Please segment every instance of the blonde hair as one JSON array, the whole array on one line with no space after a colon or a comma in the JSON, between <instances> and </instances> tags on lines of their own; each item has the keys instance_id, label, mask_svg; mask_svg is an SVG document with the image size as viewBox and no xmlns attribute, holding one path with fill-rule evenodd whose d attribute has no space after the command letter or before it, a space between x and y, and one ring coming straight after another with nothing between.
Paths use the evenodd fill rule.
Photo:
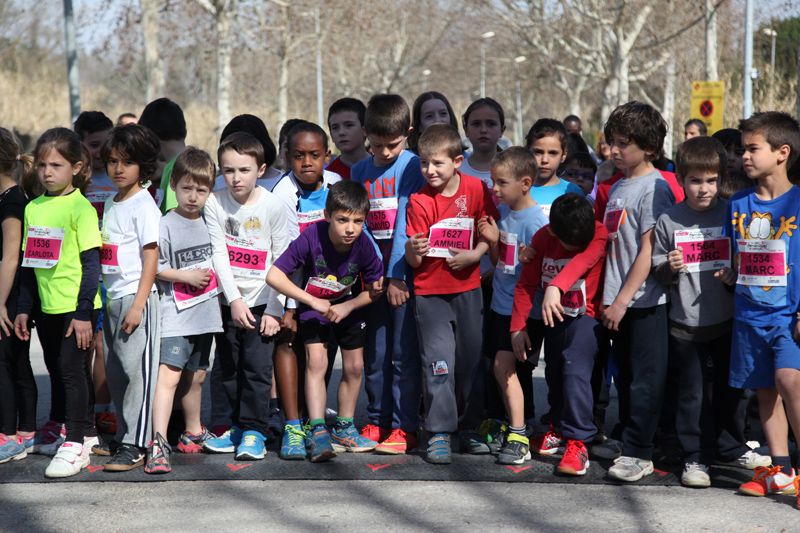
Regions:
<instances>
[{"instance_id":1,"label":"blonde hair","mask_svg":"<svg viewBox=\"0 0 800 533\"><path fill-rule=\"evenodd\" d=\"M4 128L0 127L0 174L9 174L13 180L20 185L27 196L31 198L39 194L41 189L38 183L38 179L33 162L33 157L29 154L22 153L20 145L18 141L12 132Z\"/></svg>"}]
</instances>

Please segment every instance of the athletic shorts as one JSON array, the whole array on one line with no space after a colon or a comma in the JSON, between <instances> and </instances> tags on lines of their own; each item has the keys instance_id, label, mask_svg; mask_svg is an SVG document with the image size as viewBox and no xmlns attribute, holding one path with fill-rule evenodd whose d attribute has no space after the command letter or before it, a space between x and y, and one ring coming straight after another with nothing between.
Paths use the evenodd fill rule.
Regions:
<instances>
[{"instance_id":1,"label":"athletic shorts","mask_svg":"<svg viewBox=\"0 0 800 533\"><path fill-rule=\"evenodd\" d=\"M297 338L303 345L317 343L328 344L334 340L342 350L352 350L364 347L366 339L366 323L362 320L351 321L343 324L333 324L331 323L323 324L315 320L299 323L298 327Z\"/></svg>"},{"instance_id":2,"label":"athletic shorts","mask_svg":"<svg viewBox=\"0 0 800 533\"><path fill-rule=\"evenodd\" d=\"M486 356L494 361L497 351L506 351L513 352L510 329L511 319L511 315L501 315L490 309L489 314L489 330L488 337L485 341L488 348L485 351ZM532 348L531 353L537 354L537 358L530 360L535 367L538 360L538 355L541 349L544 335L544 328L542 320L528 318L526 322L526 329L532 344Z\"/></svg>"},{"instance_id":3,"label":"athletic shorts","mask_svg":"<svg viewBox=\"0 0 800 533\"><path fill-rule=\"evenodd\" d=\"M775 370L783 368L800 369L800 348L792 336L794 322L762 327L749 325L739 321L734 321L729 382L730 386L743 389L768 388L775 388Z\"/></svg>"},{"instance_id":4,"label":"athletic shorts","mask_svg":"<svg viewBox=\"0 0 800 533\"><path fill-rule=\"evenodd\" d=\"M207 334L194 335L183 337L164 337L161 339L160 356L160 363L181 369L190 371L205 370L209 368L210 353L214 334L209 333Z\"/></svg>"}]
</instances>

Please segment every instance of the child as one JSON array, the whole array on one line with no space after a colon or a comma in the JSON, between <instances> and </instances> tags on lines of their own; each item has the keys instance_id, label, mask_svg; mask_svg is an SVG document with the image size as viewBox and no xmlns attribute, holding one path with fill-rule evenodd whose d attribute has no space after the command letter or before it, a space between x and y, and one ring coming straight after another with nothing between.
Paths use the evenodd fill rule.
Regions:
<instances>
[{"instance_id":1,"label":"child","mask_svg":"<svg viewBox=\"0 0 800 533\"><path fill-rule=\"evenodd\" d=\"M167 98L159 98L147 104L138 121L139 124L148 128L156 135L159 141L160 148L157 166L153 175L151 193L162 212L165 213L177 206L177 202L174 191L170 187L170 176L176 157L185 147L185 139L187 135L186 123L182 109L177 103Z\"/></svg>"},{"instance_id":2,"label":"child","mask_svg":"<svg viewBox=\"0 0 800 533\"><path fill-rule=\"evenodd\" d=\"M333 186L327 196L324 221L315 223L300 235L270 269L267 279L270 286L300 303L298 337L305 346L307 360L305 386L310 433L309 453L311 462L321 462L334 457L336 451L363 452L372 450L379 444L360 435L353 422L363 369L363 349L366 338L364 315L358 310L373 301L382 283L383 267L372 242L362 231L369 208L369 200L365 189L358 183L343 181ZM326 396L325 375L328 365L327 344L333 340L342 350L343 374L338 393L338 415L332 433L328 432L324 421ZM302 290L286 276L302 271ZM362 283L370 289L365 291L358 286ZM293 432L300 429L286 428ZM290 147L289 154L296 148Z\"/></svg>"},{"instance_id":3,"label":"child","mask_svg":"<svg viewBox=\"0 0 800 533\"><path fill-rule=\"evenodd\" d=\"M470 393L481 360L482 298L478 263L489 247L483 238L478 238L475 229L479 220L488 215L499 218L488 189L476 178L460 174L458 169L463 160L460 137L452 125L436 124L429 127L419 140L420 163L428 185L410 198L407 219L406 260L414 270L415 312L422 364L425 417L425 429L430 433L425 459L433 464L449 464L451 460L450 436L460 430L461 448L471 448L473 440L480 440L473 430L480 421L482 403Z\"/></svg>"},{"instance_id":4,"label":"child","mask_svg":"<svg viewBox=\"0 0 800 533\"><path fill-rule=\"evenodd\" d=\"M589 153L583 152L578 152L568 155L564 163L562 176L564 180L569 182L580 188L582 193L588 197L594 188L595 176L597 171L597 167L593 159Z\"/></svg>"},{"instance_id":5,"label":"child","mask_svg":"<svg viewBox=\"0 0 800 533\"><path fill-rule=\"evenodd\" d=\"M531 242L536 254L531 262L525 266L514 293L514 304L510 327L514 356L523 361L531 354L531 342L525 327L537 291L544 287L541 312L545 327L545 351L549 370L546 375L551 403L552 430L538 444L538 453L553 454L564 438L567 446L556 470L562 474L583 475L588 471L589 461L586 444L592 441L597 431L593 418L593 393L591 381L596 356L603 343L605 332L598 319L600 304L603 263L608 236L603 225L595 221L592 207L582 194L568 193L556 199L550 212L550 224L536 233ZM501 464L522 463L529 455L526 441L511 427L506 447L497 458Z\"/></svg>"},{"instance_id":6,"label":"child","mask_svg":"<svg viewBox=\"0 0 800 533\"><path fill-rule=\"evenodd\" d=\"M175 190L178 206L163 217L160 222L158 279L161 287L161 333L160 362L153 406L153 439L148 448L145 472L153 474L171 472L170 455L172 450L165 437L176 391L182 382L180 399L185 420L185 429L176 447L182 453L201 453L204 441L212 437L200 421L202 385L208 368L213 334L222 331L222 327L216 279L212 266L212 250L207 228L201 216L201 212L210 193L215 179L215 166L208 153L193 147L188 147L177 157L171 177L171 187Z\"/></svg>"},{"instance_id":7,"label":"child","mask_svg":"<svg viewBox=\"0 0 800 533\"><path fill-rule=\"evenodd\" d=\"M117 186L118 194L106 201L102 231L103 243L101 266L108 297L103 329L106 348L106 369L108 382L118 419L115 453L103 469L110 472L127 471L144 464L144 450L152 433L151 412L159 359L159 305L155 282L158 259L158 233L160 214L147 189L149 181L156 169L159 148L158 137L142 125L129 125L113 129L101 152L108 173Z\"/></svg>"},{"instance_id":8,"label":"child","mask_svg":"<svg viewBox=\"0 0 800 533\"><path fill-rule=\"evenodd\" d=\"M608 475L622 481L636 481L653 472L652 454L655 432L658 426L666 380L667 362L667 293L651 274L651 258L654 236L652 231L658 217L674 203L674 198L667 183L652 165L652 160L660 155L667 128L662 116L648 104L632 101L617 107L610 116L604 128L614 163L625 175L611 187L604 215L604 225L608 231L610 243L606 259L602 320L603 324L614 333L614 356L619 369L617 382L620 399L620 420L622 427L622 456L617 458Z\"/></svg>"},{"instance_id":9,"label":"child","mask_svg":"<svg viewBox=\"0 0 800 533\"><path fill-rule=\"evenodd\" d=\"M737 129L731 128L727 128L715 132L712 137L720 141L725 148L727 157L727 166L725 176L725 180L718 184L720 196L726 199L729 199L737 192L751 187L751 183L744 171L742 157L744 150L742 143L742 133Z\"/></svg>"},{"instance_id":10,"label":"child","mask_svg":"<svg viewBox=\"0 0 800 533\"><path fill-rule=\"evenodd\" d=\"M533 198L541 205L545 215L549 214L550 206L557 197L569 192L583 194L582 190L574 184L558 177L557 172L560 166L565 160L567 156L567 133L563 123L557 120L545 118L536 121L531 128L526 136L526 145L533 154L539 171L538 177L531 191Z\"/></svg>"},{"instance_id":11,"label":"child","mask_svg":"<svg viewBox=\"0 0 800 533\"><path fill-rule=\"evenodd\" d=\"M221 144L227 136L237 132L245 132L250 134L260 141L264 149L266 169L264 173L257 179L257 185L271 191L277 182L284 174L280 169L274 167L277 157L277 149L269 134L266 126L260 118L254 115L246 114L235 116L223 129L219 141ZM222 189L226 187L224 177L220 175L215 182L214 191Z\"/></svg>"},{"instance_id":12,"label":"child","mask_svg":"<svg viewBox=\"0 0 800 533\"><path fill-rule=\"evenodd\" d=\"M670 290L669 329L670 368L676 369L677 394L676 431L683 453L684 466L681 480L684 485L692 487L710 487L709 468L717 452L724 462L734 462L750 468L769 465L769 458L761 456L744 445L743 420L736 416L743 391L728 386L733 301L732 292L722 281L732 285L735 277L730 261L730 240L721 233L727 217L728 201L718 197L718 184L725 181L726 153L718 140L708 137L698 137L687 140L679 147L677 158L678 177L686 193L685 201L670 208L657 220L652 261L656 278Z\"/></svg>"},{"instance_id":13,"label":"child","mask_svg":"<svg viewBox=\"0 0 800 533\"><path fill-rule=\"evenodd\" d=\"M13 134L5 128L0 128L0 463L24 459L32 448L36 423L37 387L30 361L29 352L30 343L19 339L14 333L13 320L16 316L19 293L20 251L22 243L24 212L28 199L33 197L32 183L36 176L31 157L22 153L19 145Z\"/></svg>"},{"instance_id":14,"label":"child","mask_svg":"<svg viewBox=\"0 0 800 533\"><path fill-rule=\"evenodd\" d=\"M235 451L237 460L262 460L266 453L264 442L268 431L269 405L272 376L272 364L275 336L279 330L284 307L277 293L265 284L266 273L274 260L284 252L289 242L289 231L286 207L275 195L256 185L256 180L266 169L262 144L252 135L240 132L227 136L218 149L219 165L228 187L211 195L205 207L205 215L213 251L213 266L224 295L222 310L223 333L216 336L218 363L221 367L222 381L232 412L233 426L220 437L205 441L204 450L227 454Z\"/></svg>"},{"instance_id":15,"label":"child","mask_svg":"<svg viewBox=\"0 0 800 533\"><path fill-rule=\"evenodd\" d=\"M756 468L754 478L738 487L741 493L756 496L779 493L795 493L796 473L789 456L788 431L790 426L796 439L800 438L800 330L797 313L800 297L797 265L800 252L796 242L796 222L800 216L800 190L788 181L787 170L800 154L800 128L796 120L783 112L756 113L741 123L744 170L756 187L732 196L728 211L730 224L725 224L725 235L732 238L738 273L734 301L733 343L729 383L732 387L756 389L760 416L772 459L772 468Z\"/></svg>"},{"instance_id":16,"label":"child","mask_svg":"<svg viewBox=\"0 0 800 533\"><path fill-rule=\"evenodd\" d=\"M497 224L490 218L479 221L478 228L481 234L490 244L491 258L496 267L493 274L491 304L489 312L488 327L485 331L486 354L493 359L493 371L501 390L510 424L509 433L510 440L497 459L502 464L515 464L519 462L518 457L510 458L515 450L522 451L515 442L527 444L523 390L517 370L530 376L534 365L516 361L511 346L510 325L514 288L522 268L518 255L519 244L529 243L534 234L547 223L547 219L529 193L537 171L533 157L527 149L520 147L511 147L495 157L492 168L495 195L501 202L499 209L501 217Z\"/></svg>"},{"instance_id":17,"label":"child","mask_svg":"<svg viewBox=\"0 0 800 533\"><path fill-rule=\"evenodd\" d=\"M97 290L100 273L99 249L101 241L96 212L78 189L86 182L90 172L90 157L77 135L66 128L56 128L47 131L40 137L35 148L36 168L46 193L32 200L25 208L22 243L23 257L23 268L17 312L14 325L17 337L24 342L30 340L29 319L37 289L42 312L36 320L46 364L63 384L63 398L66 432L64 440L45 472L45 477L58 478L76 475L90 463L89 453L92 445L97 443L92 420L93 410L90 406L90 348L100 300Z\"/></svg>"},{"instance_id":18,"label":"child","mask_svg":"<svg viewBox=\"0 0 800 533\"><path fill-rule=\"evenodd\" d=\"M370 197L370 211L367 218L367 226L379 245L385 267L386 294L371 307L367 317L367 339L365 349L365 388L368 400L367 408L368 424L361 429L362 436L381 443L375 451L388 454L402 454L415 448L418 442L416 432L419 424L420 370L411 291L411 274L404 259L406 236L406 209L409 196L425 185L417 157L404 148L410 129L410 112L402 96L381 93L370 98L365 116L365 131L374 156L353 165L350 179L364 185Z\"/></svg>"},{"instance_id":19,"label":"child","mask_svg":"<svg viewBox=\"0 0 800 533\"><path fill-rule=\"evenodd\" d=\"M505 130L504 113L502 106L494 99L486 97L472 102L464 113L462 119L464 131L471 144L471 151L465 154L464 161L460 169L461 173L479 178L490 190L493 186L491 175L491 167L493 159L498 151L498 143Z\"/></svg>"},{"instance_id":20,"label":"child","mask_svg":"<svg viewBox=\"0 0 800 533\"><path fill-rule=\"evenodd\" d=\"M447 98L442 94L436 91L428 91L419 95L414 102L412 108L412 113L411 132L409 136L407 145L408 149L416 153L419 138L426 128L431 125L437 123L451 124L454 128L458 128L457 118Z\"/></svg>"},{"instance_id":21,"label":"child","mask_svg":"<svg viewBox=\"0 0 800 533\"><path fill-rule=\"evenodd\" d=\"M362 101L354 98L342 98L333 103L328 110L328 125L331 137L340 154L327 165L327 170L339 174L344 180L349 180L351 168L356 163L369 157L364 144L366 138L363 127L366 108Z\"/></svg>"}]
</instances>

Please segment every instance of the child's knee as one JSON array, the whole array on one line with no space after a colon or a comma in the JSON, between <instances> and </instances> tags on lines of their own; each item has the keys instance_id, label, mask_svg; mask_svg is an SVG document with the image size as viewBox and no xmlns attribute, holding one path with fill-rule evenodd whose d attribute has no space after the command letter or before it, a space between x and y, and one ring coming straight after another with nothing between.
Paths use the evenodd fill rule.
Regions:
<instances>
[{"instance_id":1,"label":"child's knee","mask_svg":"<svg viewBox=\"0 0 800 533\"><path fill-rule=\"evenodd\" d=\"M496 379L503 381L507 380L510 376L516 372L516 359L513 354L514 353L501 351L496 354L493 364L493 369Z\"/></svg>"}]
</instances>

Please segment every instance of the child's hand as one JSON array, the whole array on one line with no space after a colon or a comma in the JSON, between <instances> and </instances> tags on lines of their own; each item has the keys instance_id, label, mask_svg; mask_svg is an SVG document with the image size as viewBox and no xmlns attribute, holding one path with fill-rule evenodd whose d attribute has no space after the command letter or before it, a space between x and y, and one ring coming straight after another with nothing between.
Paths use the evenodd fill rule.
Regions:
<instances>
[{"instance_id":1,"label":"child's hand","mask_svg":"<svg viewBox=\"0 0 800 533\"><path fill-rule=\"evenodd\" d=\"M519 248L518 256L520 263L527 263L532 261L535 255L535 249L531 246L527 246L523 243L520 243Z\"/></svg>"},{"instance_id":2,"label":"child's hand","mask_svg":"<svg viewBox=\"0 0 800 533\"><path fill-rule=\"evenodd\" d=\"M481 258L475 258L471 252L473 251L450 247L449 251L452 256L445 259L448 266L454 271L458 271L473 265L478 262Z\"/></svg>"},{"instance_id":3,"label":"child's hand","mask_svg":"<svg viewBox=\"0 0 800 533\"><path fill-rule=\"evenodd\" d=\"M311 308L319 313L324 316L327 314L331 306L330 301L318 298L313 298L313 299L310 305Z\"/></svg>"},{"instance_id":4,"label":"child's hand","mask_svg":"<svg viewBox=\"0 0 800 533\"><path fill-rule=\"evenodd\" d=\"M236 327L250 330L255 329L256 320L248 307L241 298L240 298L231 302L231 317Z\"/></svg>"},{"instance_id":5,"label":"child's hand","mask_svg":"<svg viewBox=\"0 0 800 533\"><path fill-rule=\"evenodd\" d=\"M128 335L132 334L135 329L142 323L143 310L135 306L131 306L131 307L126 314L123 320L122 326L122 330Z\"/></svg>"},{"instance_id":6,"label":"child's hand","mask_svg":"<svg viewBox=\"0 0 800 533\"><path fill-rule=\"evenodd\" d=\"M729 286L733 286L736 282L737 278L736 272L732 269L727 267L721 269L714 273L714 277L718 279L723 283Z\"/></svg>"},{"instance_id":7,"label":"child's hand","mask_svg":"<svg viewBox=\"0 0 800 533\"><path fill-rule=\"evenodd\" d=\"M68 338L74 331L78 349L82 350L86 350L91 347L93 339L93 330L91 322L82 320L72 319L68 327L65 338Z\"/></svg>"},{"instance_id":8,"label":"child's hand","mask_svg":"<svg viewBox=\"0 0 800 533\"><path fill-rule=\"evenodd\" d=\"M210 269L191 269L193 270L184 271L183 274L184 282L198 289L204 289L210 283L212 274Z\"/></svg>"},{"instance_id":9,"label":"child's hand","mask_svg":"<svg viewBox=\"0 0 800 533\"><path fill-rule=\"evenodd\" d=\"M552 285L549 285L544 292L542 307L542 317L545 326L555 327L555 317L559 322L563 322L563 316L564 310L561 304L561 293L560 289Z\"/></svg>"},{"instance_id":10,"label":"child's hand","mask_svg":"<svg viewBox=\"0 0 800 533\"><path fill-rule=\"evenodd\" d=\"M280 322L281 327L290 331L293 333L297 333L297 328L296 309L286 309L282 318Z\"/></svg>"},{"instance_id":11,"label":"child's hand","mask_svg":"<svg viewBox=\"0 0 800 533\"><path fill-rule=\"evenodd\" d=\"M406 303L406 302L410 297L410 292L406 284L403 280L392 278L390 277L387 288L387 298L390 304L394 307L398 307Z\"/></svg>"},{"instance_id":12,"label":"child's hand","mask_svg":"<svg viewBox=\"0 0 800 533\"><path fill-rule=\"evenodd\" d=\"M520 361L524 362L528 360L528 355L532 349L531 341L525 329L511 333L511 338L514 356Z\"/></svg>"},{"instance_id":13,"label":"child's hand","mask_svg":"<svg viewBox=\"0 0 800 533\"><path fill-rule=\"evenodd\" d=\"M605 327L613 331L618 331L620 322L624 317L627 311L627 307L615 301L603 311L602 318L602 322Z\"/></svg>"},{"instance_id":14,"label":"child's hand","mask_svg":"<svg viewBox=\"0 0 800 533\"><path fill-rule=\"evenodd\" d=\"M480 236L491 245L496 244L499 240L500 233L497 224L491 216L485 216L478 220L478 231Z\"/></svg>"},{"instance_id":15,"label":"child's hand","mask_svg":"<svg viewBox=\"0 0 800 533\"><path fill-rule=\"evenodd\" d=\"M260 329L260 334L265 337L271 337L275 335L279 332L280 328L280 317L265 314L261 316Z\"/></svg>"},{"instance_id":16,"label":"child's hand","mask_svg":"<svg viewBox=\"0 0 800 533\"><path fill-rule=\"evenodd\" d=\"M384 283L384 279L382 276L380 279L370 284L368 289L370 294L370 299L375 300L381 296L386 290Z\"/></svg>"},{"instance_id":17,"label":"child's hand","mask_svg":"<svg viewBox=\"0 0 800 533\"><path fill-rule=\"evenodd\" d=\"M683 259L683 252L677 249L669 252L667 256L670 268L673 273L677 273L684 270L685 266Z\"/></svg>"},{"instance_id":18,"label":"child's hand","mask_svg":"<svg viewBox=\"0 0 800 533\"><path fill-rule=\"evenodd\" d=\"M430 249L429 244L429 240L425 233L419 233L409 237L407 242L407 246L410 246L414 253L418 256L423 257L427 255Z\"/></svg>"},{"instance_id":19,"label":"child's hand","mask_svg":"<svg viewBox=\"0 0 800 533\"><path fill-rule=\"evenodd\" d=\"M341 303L341 304L332 305L329 310L325 317L329 320L334 323L339 323L349 315L352 311L352 307L350 304L351 301Z\"/></svg>"},{"instance_id":20,"label":"child's hand","mask_svg":"<svg viewBox=\"0 0 800 533\"><path fill-rule=\"evenodd\" d=\"M15 316L14 326L14 330L17 337L21 340L26 341L30 339L30 333L28 325L29 315L27 314L19 314Z\"/></svg>"},{"instance_id":21,"label":"child's hand","mask_svg":"<svg viewBox=\"0 0 800 533\"><path fill-rule=\"evenodd\" d=\"M10 337L14 331L14 323L10 319L8 315L7 307L4 305L0 305L0 330L4 333L6 337ZM0 338L2 338L2 334L0 334Z\"/></svg>"}]
</instances>

